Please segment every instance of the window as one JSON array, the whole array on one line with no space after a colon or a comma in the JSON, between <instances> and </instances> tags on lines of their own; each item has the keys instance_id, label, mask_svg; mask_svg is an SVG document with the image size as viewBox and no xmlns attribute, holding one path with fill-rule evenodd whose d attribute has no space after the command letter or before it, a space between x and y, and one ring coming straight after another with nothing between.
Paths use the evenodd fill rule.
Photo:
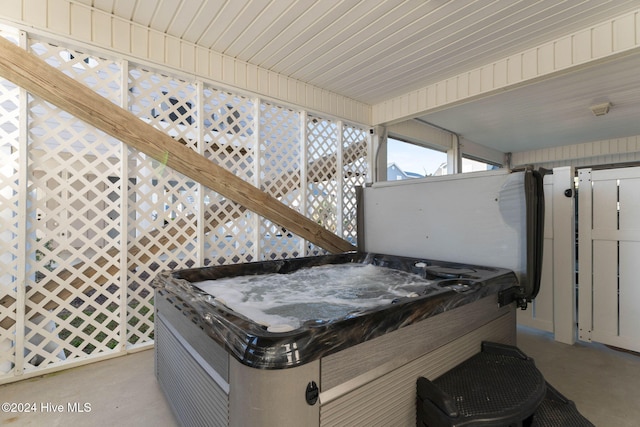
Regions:
<instances>
[{"instance_id":1,"label":"window","mask_svg":"<svg viewBox=\"0 0 640 427\"><path fill-rule=\"evenodd\" d=\"M462 157L462 173L481 171L494 170L499 169L500 166L493 164L465 157Z\"/></svg>"},{"instance_id":2,"label":"window","mask_svg":"<svg viewBox=\"0 0 640 427\"><path fill-rule=\"evenodd\" d=\"M391 138L387 138L387 180L390 181L444 175L447 173L447 156L446 152L436 150Z\"/></svg>"}]
</instances>

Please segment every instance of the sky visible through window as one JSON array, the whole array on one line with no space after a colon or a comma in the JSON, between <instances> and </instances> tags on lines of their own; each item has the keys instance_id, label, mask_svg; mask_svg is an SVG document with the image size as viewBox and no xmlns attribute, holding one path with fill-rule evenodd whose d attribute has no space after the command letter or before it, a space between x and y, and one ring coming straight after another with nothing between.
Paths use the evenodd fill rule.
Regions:
<instances>
[{"instance_id":1,"label":"sky visible through window","mask_svg":"<svg viewBox=\"0 0 640 427\"><path fill-rule=\"evenodd\" d=\"M406 173L418 174L422 176L438 176L447 174L447 154L444 152L391 138L388 138L387 147L387 166L394 164ZM494 169L496 167L480 161L474 160L462 157L462 173Z\"/></svg>"},{"instance_id":2,"label":"sky visible through window","mask_svg":"<svg viewBox=\"0 0 640 427\"><path fill-rule=\"evenodd\" d=\"M447 155L446 153L397 140L388 137L387 148L387 164L395 163L401 169L406 172L411 172L426 176L434 175L439 168L444 164L446 169Z\"/></svg>"}]
</instances>

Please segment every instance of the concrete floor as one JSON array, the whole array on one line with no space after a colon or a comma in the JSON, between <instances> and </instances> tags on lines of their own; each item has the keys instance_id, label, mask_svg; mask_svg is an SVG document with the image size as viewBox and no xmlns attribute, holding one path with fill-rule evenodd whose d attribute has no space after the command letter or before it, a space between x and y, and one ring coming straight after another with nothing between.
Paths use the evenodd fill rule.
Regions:
<instances>
[{"instance_id":1,"label":"concrete floor","mask_svg":"<svg viewBox=\"0 0 640 427\"><path fill-rule=\"evenodd\" d=\"M548 382L569 399L574 401L579 411L596 426L636 427L640 426L640 355L613 350L601 344L579 342L571 346L554 341L551 334L519 326L518 333L518 347L535 361L536 365Z\"/></svg>"},{"instance_id":2,"label":"concrete floor","mask_svg":"<svg viewBox=\"0 0 640 427\"><path fill-rule=\"evenodd\" d=\"M154 353L152 349L67 370L57 373L0 386L0 402L35 402L38 412L17 414L0 412L0 426L39 426L110 427L117 426L121 427L136 426L171 427L178 425L154 376ZM68 413L67 403L90 403L90 412L78 413ZM64 406L65 411L55 413L47 410L46 403ZM44 403L45 410L40 409Z\"/></svg>"},{"instance_id":3,"label":"concrete floor","mask_svg":"<svg viewBox=\"0 0 640 427\"><path fill-rule=\"evenodd\" d=\"M126 356L72 369L55 374L0 386L0 402L35 402L39 412L19 414L0 412L0 425L17 426L143 426L163 427L175 426L176 422L155 379L153 371L153 351L149 350ZM640 356L612 350L602 345L581 343L571 346L555 342L550 334L526 328L518 328L518 346L533 359L548 381L575 403L580 411L597 426L635 427L640 425ZM90 412L72 414L66 411L68 403L90 403ZM64 406L65 412L46 412L40 408L48 403Z\"/></svg>"}]
</instances>

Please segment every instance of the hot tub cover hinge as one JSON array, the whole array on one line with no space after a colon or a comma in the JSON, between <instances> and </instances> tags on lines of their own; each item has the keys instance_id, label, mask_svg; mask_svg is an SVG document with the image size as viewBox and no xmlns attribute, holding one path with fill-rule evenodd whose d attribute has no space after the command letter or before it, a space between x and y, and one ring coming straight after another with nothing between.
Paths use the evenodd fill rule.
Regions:
<instances>
[{"instance_id":1,"label":"hot tub cover hinge","mask_svg":"<svg viewBox=\"0 0 640 427\"><path fill-rule=\"evenodd\" d=\"M503 290L498 293L498 302L500 307L510 304L515 301L517 306L523 310L526 310L528 305L528 301L525 295L525 290L521 287L515 286L507 289Z\"/></svg>"}]
</instances>

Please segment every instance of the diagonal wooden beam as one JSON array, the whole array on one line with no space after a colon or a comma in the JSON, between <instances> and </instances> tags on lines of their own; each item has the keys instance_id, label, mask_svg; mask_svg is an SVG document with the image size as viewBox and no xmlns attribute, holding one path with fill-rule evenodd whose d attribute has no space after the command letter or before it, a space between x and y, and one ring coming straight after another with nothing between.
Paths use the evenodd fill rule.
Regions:
<instances>
[{"instance_id":1,"label":"diagonal wooden beam","mask_svg":"<svg viewBox=\"0 0 640 427\"><path fill-rule=\"evenodd\" d=\"M300 184L300 168L283 171L276 177L262 183L263 191L277 198L285 197L291 191L297 189ZM306 165L308 183L320 182L319 178L314 176L311 172L314 168L322 168L328 163L329 167L326 174L322 180L327 181L335 177L336 173L335 162L333 158L337 155L333 153L312 160ZM359 159L360 155L367 146L367 141L363 139L352 143L345 147L342 154L342 163L346 166L354 162ZM211 142L209 147L214 153L222 150L226 151L228 155L239 155L246 156L248 152L245 147L241 147L237 150L229 144L220 144L216 142ZM176 140L186 147L194 142L183 138ZM352 176L357 175L357 173L347 172L346 176ZM283 189L280 183L281 181L287 183Z\"/></svg>"},{"instance_id":2,"label":"diagonal wooden beam","mask_svg":"<svg viewBox=\"0 0 640 427\"><path fill-rule=\"evenodd\" d=\"M161 162L175 170L296 234L314 244L334 253L347 251L355 249L353 245L296 211L195 152L179 143L161 131L145 123L129 112L117 106L34 55L29 53L0 36L0 75L33 94L40 97L117 139Z\"/></svg>"}]
</instances>

